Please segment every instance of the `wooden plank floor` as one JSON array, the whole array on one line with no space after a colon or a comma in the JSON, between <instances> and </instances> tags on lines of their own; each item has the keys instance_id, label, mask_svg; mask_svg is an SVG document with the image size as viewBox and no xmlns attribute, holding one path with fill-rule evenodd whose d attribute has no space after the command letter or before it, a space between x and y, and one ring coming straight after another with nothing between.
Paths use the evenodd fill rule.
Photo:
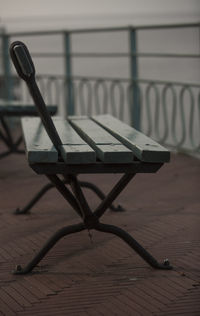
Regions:
<instances>
[{"instance_id":1,"label":"wooden plank floor","mask_svg":"<svg viewBox=\"0 0 200 316\"><path fill-rule=\"evenodd\" d=\"M174 267L173 271L165 271L153 270L135 253L125 244L114 236L92 231L93 244L90 242L87 231L66 237L55 246L32 274L24 276L17 276L10 273L17 263L23 264L27 262L51 234L64 225L68 225L79 221L75 213L59 194L54 190L50 190L34 208L30 215L20 216L12 215L16 207L23 206L36 191L48 181L43 177L35 175L28 166L24 155L11 155L0 161L0 315L110 315L200 315L200 232L199 228L200 196L199 188L200 180L200 161L196 159L182 155L173 155L170 163L165 165L158 173L151 175L137 175L116 201L126 208L126 212L115 213L110 211L102 218L102 222L115 224L125 229L147 248L157 259L162 260L168 258ZM80 177L95 182L107 193L119 176L98 175ZM98 198L92 193L87 190L87 196L90 204L94 209L98 204Z\"/></svg>"}]
</instances>

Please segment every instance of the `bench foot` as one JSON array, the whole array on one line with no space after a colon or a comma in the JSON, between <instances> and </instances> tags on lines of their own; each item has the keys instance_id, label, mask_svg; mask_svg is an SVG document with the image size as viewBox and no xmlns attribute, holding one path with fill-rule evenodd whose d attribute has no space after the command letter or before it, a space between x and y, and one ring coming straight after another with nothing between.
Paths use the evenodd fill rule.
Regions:
<instances>
[{"instance_id":1,"label":"bench foot","mask_svg":"<svg viewBox=\"0 0 200 316\"><path fill-rule=\"evenodd\" d=\"M124 207L119 204L117 207L113 207L111 208L110 206L110 209L114 212L125 212L126 210Z\"/></svg>"},{"instance_id":2,"label":"bench foot","mask_svg":"<svg viewBox=\"0 0 200 316\"><path fill-rule=\"evenodd\" d=\"M4 158L11 154L13 152L9 150L10 151L6 151L0 154L0 159Z\"/></svg>"},{"instance_id":3,"label":"bench foot","mask_svg":"<svg viewBox=\"0 0 200 316\"><path fill-rule=\"evenodd\" d=\"M70 234L82 231L82 230L86 229L84 223L79 223L79 224L68 226L61 229L56 232L46 243L31 261L23 268L21 265L17 265L15 271L14 269L13 274L26 274L32 271L33 269L43 258L56 243L63 237Z\"/></svg>"},{"instance_id":4,"label":"bench foot","mask_svg":"<svg viewBox=\"0 0 200 316\"><path fill-rule=\"evenodd\" d=\"M56 187L51 183L49 183L43 187L27 204L28 205L25 205L22 209L18 208L14 211L14 214L18 215L23 214L27 214L30 210L37 202L46 192L52 188Z\"/></svg>"},{"instance_id":5,"label":"bench foot","mask_svg":"<svg viewBox=\"0 0 200 316\"><path fill-rule=\"evenodd\" d=\"M133 249L152 267L156 269L170 270L174 268L170 264L168 259L165 259L163 263L160 263L135 240L132 236L122 229L113 225L103 224L97 221L92 229L103 232L113 234L117 236L123 240ZM73 233L80 232L88 228L86 226L83 222L78 224L69 226L61 229L56 232L46 243L31 261L24 267L18 264L13 272L14 275L22 274L26 274L31 272L57 242L63 237Z\"/></svg>"},{"instance_id":6,"label":"bench foot","mask_svg":"<svg viewBox=\"0 0 200 316\"><path fill-rule=\"evenodd\" d=\"M95 228L97 230L103 232L110 233L116 235L123 240L143 258L148 264L154 268L158 269L162 269L169 270L173 268L170 264L168 259L165 259L163 263L158 263L156 259L135 240L132 236L122 229L113 225L111 225L99 223Z\"/></svg>"}]
</instances>

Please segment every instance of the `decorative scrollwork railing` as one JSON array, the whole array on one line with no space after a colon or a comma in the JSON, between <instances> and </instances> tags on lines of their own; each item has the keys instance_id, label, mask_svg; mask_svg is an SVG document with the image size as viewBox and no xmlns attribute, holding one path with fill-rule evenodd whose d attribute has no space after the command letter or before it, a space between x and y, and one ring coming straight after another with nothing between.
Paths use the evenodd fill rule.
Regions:
<instances>
[{"instance_id":1,"label":"decorative scrollwork railing","mask_svg":"<svg viewBox=\"0 0 200 316\"><path fill-rule=\"evenodd\" d=\"M111 78L78 77L67 79L60 76L38 76L38 82L48 104L54 103L59 105L62 114L67 114L65 110L67 103L67 86L70 82L72 85L75 114L82 115L86 114L89 115L103 113L110 113L130 124L132 123L132 119L131 114L134 107L133 98L136 87L141 111L140 121L141 125L141 130L147 135L152 137L162 144L169 146L178 151L195 152L200 153L200 85L196 84L189 84L178 82L167 82L161 81L139 80L135 82L130 80ZM21 87L21 96L24 101L30 101L28 93Z\"/></svg>"}]
</instances>

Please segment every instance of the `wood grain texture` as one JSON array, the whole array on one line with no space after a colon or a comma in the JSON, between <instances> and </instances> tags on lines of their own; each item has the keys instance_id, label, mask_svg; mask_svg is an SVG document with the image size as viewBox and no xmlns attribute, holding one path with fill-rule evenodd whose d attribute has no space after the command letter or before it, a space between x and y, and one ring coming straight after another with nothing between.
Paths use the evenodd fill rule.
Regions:
<instances>
[{"instance_id":1,"label":"wood grain texture","mask_svg":"<svg viewBox=\"0 0 200 316\"><path fill-rule=\"evenodd\" d=\"M39 118L23 118L22 123L23 133L25 141L27 154L28 159L31 164L40 162L45 163L57 162L58 158L58 154L50 139L45 130ZM74 130L67 121L62 118L56 117L52 119L60 137L62 142L61 150L61 154L64 161L69 164L79 164L94 163L96 160L96 155L94 151Z\"/></svg>"},{"instance_id":2,"label":"wood grain texture","mask_svg":"<svg viewBox=\"0 0 200 316\"><path fill-rule=\"evenodd\" d=\"M93 121L97 123L108 131L127 147L132 150L135 156L142 161L149 162L168 162L170 159L170 152L165 148L150 138L130 126L111 116L112 115L106 115L100 115L92 117Z\"/></svg>"},{"instance_id":3,"label":"wood grain texture","mask_svg":"<svg viewBox=\"0 0 200 316\"><path fill-rule=\"evenodd\" d=\"M58 154L41 122L40 118L31 118L25 117L27 118L22 118L21 123L22 121L22 127L25 144L27 158L30 164L37 163L37 162L44 163L53 162L57 162L58 158Z\"/></svg>"},{"instance_id":4,"label":"wood grain texture","mask_svg":"<svg viewBox=\"0 0 200 316\"><path fill-rule=\"evenodd\" d=\"M94 149L96 153L98 158L103 162L108 163L129 163L133 161L134 156L131 150L130 150L103 128L90 119L85 117L81 118L82 117L70 117L69 119L72 125L82 138Z\"/></svg>"}]
</instances>

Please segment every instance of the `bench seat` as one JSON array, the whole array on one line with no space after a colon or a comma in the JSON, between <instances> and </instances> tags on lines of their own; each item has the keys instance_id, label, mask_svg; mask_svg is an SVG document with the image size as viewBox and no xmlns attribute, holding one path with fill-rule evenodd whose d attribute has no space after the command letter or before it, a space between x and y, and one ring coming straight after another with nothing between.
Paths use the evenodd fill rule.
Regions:
<instances>
[{"instance_id":1,"label":"bench seat","mask_svg":"<svg viewBox=\"0 0 200 316\"><path fill-rule=\"evenodd\" d=\"M155 163L161 163L168 162L170 158L170 154L168 150L140 132L110 115L100 115L92 117L82 116L71 116L66 120L60 117L54 117L53 121L62 141L61 151L62 159L65 163L70 165L79 164L93 164L97 162L101 162L105 164L129 164L137 160L144 162ZM34 118L26 117L22 119L22 126L26 149L27 156L29 164L44 163L58 163L61 161L57 151L53 145L42 124L40 118Z\"/></svg>"}]
</instances>

